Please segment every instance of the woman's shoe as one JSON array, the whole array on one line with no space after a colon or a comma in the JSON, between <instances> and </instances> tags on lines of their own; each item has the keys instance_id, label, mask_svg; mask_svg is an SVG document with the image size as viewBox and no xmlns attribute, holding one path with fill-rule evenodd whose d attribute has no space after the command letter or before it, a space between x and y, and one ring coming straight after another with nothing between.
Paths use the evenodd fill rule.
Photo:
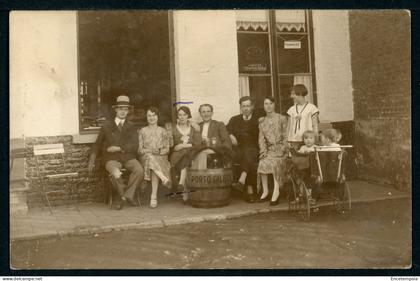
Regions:
<instances>
[{"instance_id":1,"label":"woman's shoe","mask_svg":"<svg viewBox=\"0 0 420 281\"><path fill-rule=\"evenodd\" d=\"M269 201L269 195L266 196L266 197L258 199L257 202L260 203Z\"/></svg>"},{"instance_id":2,"label":"woman's shoe","mask_svg":"<svg viewBox=\"0 0 420 281\"><path fill-rule=\"evenodd\" d=\"M152 208L152 209L157 207L157 199L151 199L150 202L150 208Z\"/></svg>"},{"instance_id":3,"label":"woman's shoe","mask_svg":"<svg viewBox=\"0 0 420 281\"><path fill-rule=\"evenodd\" d=\"M272 201L270 200L269 206L274 206L278 205L280 200L279 201L280 197L279 195L278 198L274 201Z\"/></svg>"},{"instance_id":4,"label":"woman's shoe","mask_svg":"<svg viewBox=\"0 0 420 281\"><path fill-rule=\"evenodd\" d=\"M280 191L276 199L277 200L272 200L272 196L269 204L269 206L275 206L279 204L281 195L280 196Z\"/></svg>"}]
</instances>

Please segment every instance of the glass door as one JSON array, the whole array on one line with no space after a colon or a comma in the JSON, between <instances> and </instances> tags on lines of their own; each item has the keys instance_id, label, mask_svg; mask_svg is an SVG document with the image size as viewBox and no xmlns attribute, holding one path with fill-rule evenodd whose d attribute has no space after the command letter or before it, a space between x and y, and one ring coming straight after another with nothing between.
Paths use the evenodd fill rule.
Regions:
<instances>
[{"instance_id":1,"label":"glass door","mask_svg":"<svg viewBox=\"0 0 420 281\"><path fill-rule=\"evenodd\" d=\"M314 102L313 86L312 83L313 79L311 55L310 37L310 33L308 16L308 12L304 10L277 10L274 12L275 24L275 36L276 40L274 46L276 54L278 94L278 98L280 105L280 112L285 115L289 107L293 105L293 101L290 97L290 89L293 85L300 84L305 85L308 91L307 101Z\"/></svg>"}]
</instances>

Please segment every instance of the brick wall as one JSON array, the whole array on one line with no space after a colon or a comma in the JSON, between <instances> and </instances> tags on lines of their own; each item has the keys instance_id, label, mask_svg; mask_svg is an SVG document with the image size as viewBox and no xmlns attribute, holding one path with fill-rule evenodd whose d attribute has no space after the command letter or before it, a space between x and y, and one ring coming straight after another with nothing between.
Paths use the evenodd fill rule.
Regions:
<instances>
[{"instance_id":1,"label":"brick wall","mask_svg":"<svg viewBox=\"0 0 420 281\"><path fill-rule=\"evenodd\" d=\"M26 177L30 180L28 196L28 207L35 207L42 206L44 203L38 191L39 185L37 180L36 163L33 153L33 146L37 144L60 143L64 143L65 157L65 164L63 168L62 161L54 155L44 156L40 156L40 170L42 173L67 172L78 172L79 176L73 179L73 191L70 199L63 193L56 193L49 196L52 205L60 205L72 202L90 202L102 200L103 193L102 186L98 173L96 177L90 177L88 173L87 167L90 145L73 144L72 136L51 136L49 137L33 137L25 139L25 146L27 151L26 166L25 164ZM47 188L50 190L62 189L64 185L71 181L62 179L51 181Z\"/></svg>"},{"instance_id":2,"label":"brick wall","mask_svg":"<svg viewBox=\"0 0 420 281\"><path fill-rule=\"evenodd\" d=\"M410 59L410 15L404 11L350 11L349 18L350 38L354 104L355 128L356 132L355 141L359 165L359 175L363 178L372 179L395 184L399 188L411 188L411 182L411 117Z\"/></svg>"}]
</instances>

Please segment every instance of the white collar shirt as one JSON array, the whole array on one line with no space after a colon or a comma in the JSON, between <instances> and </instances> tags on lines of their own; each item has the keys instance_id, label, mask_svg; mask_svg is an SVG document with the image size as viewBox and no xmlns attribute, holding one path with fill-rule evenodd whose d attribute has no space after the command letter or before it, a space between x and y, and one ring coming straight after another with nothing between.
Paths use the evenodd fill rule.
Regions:
<instances>
[{"instance_id":1,"label":"white collar shirt","mask_svg":"<svg viewBox=\"0 0 420 281\"><path fill-rule=\"evenodd\" d=\"M121 119L117 117L115 119L115 124L118 126L121 121L123 126L124 125L125 119Z\"/></svg>"}]
</instances>

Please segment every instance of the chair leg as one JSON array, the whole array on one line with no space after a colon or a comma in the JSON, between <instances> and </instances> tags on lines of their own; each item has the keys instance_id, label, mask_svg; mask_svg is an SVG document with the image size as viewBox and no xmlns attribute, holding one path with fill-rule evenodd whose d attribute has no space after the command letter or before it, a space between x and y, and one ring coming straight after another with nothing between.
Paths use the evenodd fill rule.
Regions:
<instances>
[{"instance_id":1,"label":"chair leg","mask_svg":"<svg viewBox=\"0 0 420 281\"><path fill-rule=\"evenodd\" d=\"M83 184L80 182L75 185L73 184L72 186L71 193L71 194L75 194L75 206L78 212L80 212L79 205L78 207L78 202L77 193L74 191L76 190L77 191L79 186L79 184ZM75 190L72 188L75 186Z\"/></svg>"},{"instance_id":2,"label":"chair leg","mask_svg":"<svg viewBox=\"0 0 420 281\"><path fill-rule=\"evenodd\" d=\"M72 187L71 182L69 185L69 182L67 181L71 181L72 180L67 180L66 183L64 187L64 192L66 196L67 200L66 199L67 204L66 204L68 209L69 208L71 203L71 199L73 198L71 198L72 190L71 192Z\"/></svg>"},{"instance_id":3,"label":"chair leg","mask_svg":"<svg viewBox=\"0 0 420 281\"><path fill-rule=\"evenodd\" d=\"M110 209L112 209L113 199L113 186L112 182L109 182L108 185L108 205Z\"/></svg>"},{"instance_id":4,"label":"chair leg","mask_svg":"<svg viewBox=\"0 0 420 281\"><path fill-rule=\"evenodd\" d=\"M109 179L105 178L103 179L102 180L102 186L103 202L104 204L108 204L109 196L108 180Z\"/></svg>"},{"instance_id":5,"label":"chair leg","mask_svg":"<svg viewBox=\"0 0 420 281\"><path fill-rule=\"evenodd\" d=\"M47 202L49 209L49 210L51 214L52 216L53 214L52 207L50 202L48 196L47 192L44 191L44 196Z\"/></svg>"},{"instance_id":6,"label":"chair leg","mask_svg":"<svg viewBox=\"0 0 420 281\"><path fill-rule=\"evenodd\" d=\"M39 181L39 186L38 186L41 197L43 200L44 205L46 204L49 208L51 215L53 215L52 207L49 200L47 192L45 188L44 182L42 181L43 180ZM45 206L41 207L44 208L44 207Z\"/></svg>"},{"instance_id":7,"label":"chair leg","mask_svg":"<svg viewBox=\"0 0 420 281\"><path fill-rule=\"evenodd\" d=\"M139 207L141 207L141 195L140 188L141 187L137 188L136 192L137 196L136 197Z\"/></svg>"}]
</instances>

